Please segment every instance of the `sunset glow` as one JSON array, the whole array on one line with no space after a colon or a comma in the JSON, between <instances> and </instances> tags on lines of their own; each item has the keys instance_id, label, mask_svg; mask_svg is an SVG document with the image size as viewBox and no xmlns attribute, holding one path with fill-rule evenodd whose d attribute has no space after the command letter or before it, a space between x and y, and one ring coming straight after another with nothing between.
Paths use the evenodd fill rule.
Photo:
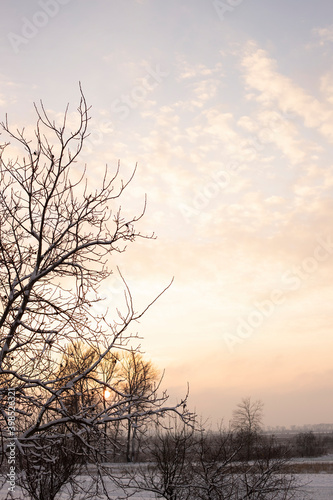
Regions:
<instances>
[{"instance_id":1,"label":"sunset glow","mask_svg":"<svg viewBox=\"0 0 333 500\"><path fill-rule=\"evenodd\" d=\"M104 393L104 397L105 399L109 399L111 395L111 392L107 389L105 389Z\"/></svg>"},{"instance_id":2,"label":"sunset glow","mask_svg":"<svg viewBox=\"0 0 333 500\"><path fill-rule=\"evenodd\" d=\"M264 425L279 426L331 423L333 418L333 231L333 159L333 1L242 0L236 3L200 0L56 1L49 3L4 0L1 21L0 121L7 115L12 128L33 130L35 120L33 102L42 100L51 117L60 121L69 101L68 127L74 129L80 81L90 109L89 134L76 167L78 177L86 164L89 187L93 192L102 181L106 162L112 172L120 159L122 179L127 180L138 162L137 172L121 203L125 215L140 214L147 193L146 216L137 224L141 232L158 238L128 242L127 250L109 261L114 273L101 288L105 301L97 305L96 313L108 308L117 320L116 308L124 306L123 283L115 267L119 266L133 297L135 311L143 310L174 278L173 284L131 330L141 338L133 342L162 371L166 369L161 388L168 389L171 401L181 400L190 386L189 406L215 424L223 419L228 424L234 407L244 396L264 401ZM106 388L104 398L112 396Z\"/></svg>"}]
</instances>

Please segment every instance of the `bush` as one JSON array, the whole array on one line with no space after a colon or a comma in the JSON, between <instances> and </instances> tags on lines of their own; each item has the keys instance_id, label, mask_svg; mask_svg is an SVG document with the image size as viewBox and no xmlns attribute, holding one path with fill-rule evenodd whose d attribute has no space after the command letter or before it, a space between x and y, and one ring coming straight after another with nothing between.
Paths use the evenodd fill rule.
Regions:
<instances>
[{"instance_id":1,"label":"bush","mask_svg":"<svg viewBox=\"0 0 333 500\"><path fill-rule=\"evenodd\" d=\"M314 435L315 434L311 431L308 432L300 433L296 435L295 442L295 451L297 456L304 457L314 457L319 456L325 453L325 448L322 439Z\"/></svg>"}]
</instances>

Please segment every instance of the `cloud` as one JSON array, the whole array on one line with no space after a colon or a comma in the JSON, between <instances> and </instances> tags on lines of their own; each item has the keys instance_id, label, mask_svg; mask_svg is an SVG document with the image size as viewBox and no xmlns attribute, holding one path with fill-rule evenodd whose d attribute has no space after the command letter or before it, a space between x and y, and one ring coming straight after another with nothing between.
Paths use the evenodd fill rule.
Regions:
<instances>
[{"instance_id":1,"label":"cloud","mask_svg":"<svg viewBox=\"0 0 333 500\"><path fill-rule=\"evenodd\" d=\"M232 125L234 118L232 113L228 113L222 112L215 108L210 108L205 110L203 114L206 119L206 124L204 132L211 135L213 139L218 139L220 142L227 143L231 146L232 144L236 145L239 141L239 135L235 131Z\"/></svg>"},{"instance_id":2,"label":"cloud","mask_svg":"<svg viewBox=\"0 0 333 500\"><path fill-rule=\"evenodd\" d=\"M302 118L306 127L319 129L326 137L331 137L332 131L327 127L332 121L333 115L332 110L327 108L327 104L322 103L308 93L302 88L294 83L291 79L278 72L276 61L271 58L265 50L261 49L252 41L247 44L242 62L242 66L244 74L244 79L252 100L254 99L264 107L271 108L277 105L279 110L285 113L293 114ZM253 90L256 91L253 96Z\"/></svg>"},{"instance_id":3,"label":"cloud","mask_svg":"<svg viewBox=\"0 0 333 500\"><path fill-rule=\"evenodd\" d=\"M320 45L324 45L327 43L333 42L333 24L325 28L321 28L317 27L312 30L312 34L318 38L319 40Z\"/></svg>"},{"instance_id":4,"label":"cloud","mask_svg":"<svg viewBox=\"0 0 333 500\"><path fill-rule=\"evenodd\" d=\"M209 67L201 63L191 64L186 59L183 55L179 55L177 63L178 69L177 81L196 79L202 77L206 78L218 74L220 78L222 75L222 62L217 62L213 67Z\"/></svg>"},{"instance_id":5,"label":"cloud","mask_svg":"<svg viewBox=\"0 0 333 500\"><path fill-rule=\"evenodd\" d=\"M326 100L333 104L333 73L330 72L322 76L320 82L320 88Z\"/></svg>"},{"instance_id":6,"label":"cloud","mask_svg":"<svg viewBox=\"0 0 333 500\"><path fill-rule=\"evenodd\" d=\"M190 111L194 111L198 108L203 108L207 102L217 97L219 88L221 85L221 80L223 76L222 71L222 66L220 62L210 67L200 64L191 65L183 56L178 56L176 81L181 85L181 92L183 92L184 98L175 102L174 105L184 110Z\"/></svg>"},{"instance_id":7,"label":"cloud","mask_svg":"<svg viewBox=\"0 0 333 500\"><path fill-rule=\"evenodd\" d=\"M248 141L248 147L252 147L258 153L273 144L279 150L290 160L293 165L304 161L308 145L299 135L298 129L288 116L279 112L275 109L264 109L255 113L253 117L243 116L238 120L238 125L250 133Z\"/></svg>"},{"instance_id":8,"label":"cloud","mask_svg":"<svg viewBox=\"0 0 333 500\"><path fill-rule=\"evenodd\" d=\"M219 85L219 80L213 79L208 80L202 80L196 83L192 84L192 91L195 97L195 98L189 102L193 106L201 108L206 104L206 102L216 97Z\"/></svg>"}]
</instances>

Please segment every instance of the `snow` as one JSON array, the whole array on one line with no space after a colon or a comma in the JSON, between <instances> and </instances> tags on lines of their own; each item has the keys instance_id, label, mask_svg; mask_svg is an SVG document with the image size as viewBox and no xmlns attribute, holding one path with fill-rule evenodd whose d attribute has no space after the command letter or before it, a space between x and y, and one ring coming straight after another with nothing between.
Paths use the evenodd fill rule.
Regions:
<instances>
[{"instance_id":1,"label":"snow","mask_svg":"<svg viewBox=\"0 0 333 500\"><path fill-rule=\"evenodd\" d=\"M327 454L318 457L314 457L308 458L307 457L301 458L295 458L291 459L292 462L297 463L324 463L328 462L333 463L333 454Z\"/></svg>"},{"instance_id":2,"label":"snow","mask_svg":"<svg viewBox=\"0 0 333 500\"><path fill-rule=\"evenodd\" d=\"M333 500L333 474L325 473L314 474L296 474L299 483L303 485L302 491L296 496L295 500ZM12 496L6 496L8 492L8 483L2 486L0 493L0 500L10 499L15 500L28 500L27 492L22 492L19 487L16 487L15 492ZM105 480L105 481L110 497L116 500L124 499L124 495L120 488L116 488L109 478ZM131 498L133 500L151 500L157 497L152 493L146 492L135 493ZM89 486L91 479L89 476L81 475L79 479L80 484ZM64 492L61 496L57 497L57 500L68 500L70 496ZM325 461L332 461L332 455L325 460L321 457L317 460L311 459L311 462ZM104 500L107 498L102 494L95 497L98 500ZM74 498L77 500L83 500L83 498L79 495ZM306 461L310 462L308 458Z\"/></svg>"},{"instance_id":3,"label":"snow","mask_svg":"<svg viewBox=\"0 0 333 500\"><path fill-rule=\"evenodd\" d=\"M295 500L333 500L333 474L299 474L297 476L302 483L305 484L304 489ZM140 492L131 497L132 500L150 500L155 498L154 494L145 492ZM108 489L113 499L116 500L123 497L121 490L116 490L112 487L111 482L107 480ZM20 492L20 488L16 488L14 496L8 497L17 500L27 500L27 494ZM5 500L7 492L7 488L5 485L0 493L0 499ZM81 483L89 484L90 478L87 476L81 476ZM59 500L66 500L70 497L65 493L59 497ZM95 498L97 500L103 500L107 497L101 495ZM80 496L78 496L76 500L80 500Z\"/></svg>"},{"instance_id":4,"label":"snow","mask_svg":"<svg viewBox=\"0 0 333 500\"><path fill-rule=\"evenodd\" d=\"M14 493L8 494L8 488L9 484L5 483L2 487L0 485L0 500L30 500L27 493L23 491L17 486ZM120 488L115 487L115 486L110 479L106 478L104 481L110 498L114 500L121 500L125 498L124 493ZM156 498L153 493L145 492L140 492L130 496L131 500L151 500ZM77 477L76 480L85 490L89 490L89 486L92 481L90 477L82 475ZM57 500L68 500L72 497L68 493L65 492L58 496L57 495ZM95 496L95 500L105 500L108 498L103 493ZM85 494L75 496L75 500L85 500ZM3 476L1 476L1 484L3 484Z\"/></svg>"},{"instance_id":5,"label":"snow","mask_svg":"<svg viewBox=\"0 0 333 500\"><path fill-rule=\"evenodd\" d=\"M333 500L333 474L326 474L298 474L297 476L302 484L306 485L304 488L304 493L299 495L297 498L300 500L304 498L304 500Z\"/></svg>"}]
</instances>

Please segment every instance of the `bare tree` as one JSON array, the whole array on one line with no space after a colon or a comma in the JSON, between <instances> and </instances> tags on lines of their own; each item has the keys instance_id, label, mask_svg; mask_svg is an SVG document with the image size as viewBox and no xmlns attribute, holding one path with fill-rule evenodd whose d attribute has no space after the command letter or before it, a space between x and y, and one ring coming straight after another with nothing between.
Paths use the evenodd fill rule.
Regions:
<instances>
[{"instance_id":1,"label":"bare tree","mask_svg":"<svg viewBox=\"0 0 333 500\"><path fill-rule=\"evenodd\" d=\"M218 432L207 431L203 429L190 433L188 428L179 432L175 428L163 433L159 432L152 442L152 455L153 463L139 469L132 475L131 486L141 490L153 492L157 498L164 498L168 500L290 500L294 499L299 487L294 476L288 472L286 465L288 460L283 454L278 452L279 446L272 440L265 445L265 450L261 450L261 456L255 458L250 461L246 459L239 460L239 451L242 446L246 446L246 442L240 442L233 433L220 428Z\"/></svg>"},{"instance_id":2,"label":"bare tree","mask_svg":"<svg viewBox=\"0 0 333 500\"><path fill-rule=\"evenodd\" d=\"M262 426L263 414L263 405L262 401L258 400L251 402L251 398L247 397L242 399L241 403L238 404L236 409L233 412L233 417L231 422L231 426L232 430L237 431L244 431L250 433L256 433L260 431Z\"/></svg>"},{"instance_id":3,"label":"bare tree","mask_svg":"<svg viewBox=\"0 0 333 500\"><path fill-rule=\"evenodd\" d=\"M66 346L60 364L59 370L56 376L57 382L55 387L62 387L67 380L71 380L74 373L78 375L86 372L97 359L98 355L94 348L84 345L82 341L74 341ZM78 413L80 408L93 408L101 398L100 390L95 391L95 379L97 372L89 370L87 375L73 383L67 390L62 392L60 399L62 405L66 408L68 412L74 415Z\"/></svg>"},{"instance_id":4,"label":"bare tree","mask_svg":"<svg viewBox=\"0 0 333 500\"><path fill-rule=\"evenodd\" d=\"M132 462L136 460L144 437L151 422L151 418L147 412L151 404L150 399L151 394L157 390L161 381L159 378L159 372L152 362L144 359L143 355L140 352L133 350L122 352L112 352L104 358L99 368L102 377L104 381L117 390L112 392L107 389L104 393L103 404L117 404L119 397L123 398L125 394L131 401L128 407L129 418L121 422L119 421L113 422L111 426L106 423L105 436L105 444L108 440L109 445L118 450L118 457L121 447L121 443L125 443L124 451L124 455L127 462ZM135 413L132 419L131 414Z\"/></svg>"},{"instance_id":5,"label":"bare tree","mask_svg":"<svg viewBox=\"0 0 333 500\"><path fill-rule=\"evenodd\" d=\"M303 432L299 433L295 436L295 451L297 456L306 457L315 457L324 454L325 450L322 439L314 434L312 430L307 432Z\"/></svg>"},{"instance_id":6,"label":"bare tree","mask_svg":"<svg viewBox=\"0 0 333 500\"><path fill-rule=\"evenodd\" d=\"M149 455L149 459L152 463L142 465L133 473L128 485L136 490L153 492L157 498L163 498L167 500L189 500L192 498L191 493L191 484L194 481L191 461L194 457L194 447L195 443L194 434L194 428L195 420L192 421L192 426L179 425L176 418L165 427L157 426L155 434L150 438Z\"/></svg>"},{"instance_id":7,"label":"bare tree","mask_svg":"<svg viewBox=\"0 0 333 500\"><path fill-rule=\"evenodd\" d=\"M153 365L151 361L146 361L139 352L131 351L123 355L118 365L119 373L119 378L121 381L121 387L125 394L131 398L131 405L129 405L129 413L134 411L137 415L132 418L128 418L126 425L127 429L126 434L126 461L130 463L134 461L138 451L139 439L139 433L143 434L146 429L145 409L149 408L149 396L146 403L145 398L156 388L156 384L158 380L158 371Z\"/></svg>"},{"instance_id":8,"label":"bare tree","mask_svg":"<svg viewBox=\"0 0 333 500\"><path fill-rule=\"evenodd\" d=\"M29 494L31 499L36 500L46 499L53 500L59 493L65 484L72 483L82 470L82 458L84 462L84 453L82 453L82 444L79 439L69 433L63 433L51 442L47 434L44 441L41 435L39 439L40 452L37 456L35 450L26 449L25 454L19 454L18 460L20 467L24 472L24 476L19 479L19 483Z\"/></svg>"},{"instance_id":9,"label":"bare tree","mask_svg":"<svg viewBox=\"0 0 333 500\"><path fill-rule=\"evenodd\" d=\"M238 404L236 409L233 412L233 416L231 422L231 430L237 433L242 443L247 443L246 450L246 458L250 459L253 449L262 426L263 412L263 403L259 400L252 402L250 397L242 399L241 403Z\"/></svg>"},{"instance_id":10,"label":"bare tree","mask_svg":"<svg viewBox=\"0 0 333 500\"><path fill-rule=\"evenodd\" d=\"M93 432L102 432L106 422L136 419L139 401L99 377L98 367L112 351L129 347L133 335L129 331L130 325L141 317L155 301L157 297L142 311L136 312L129 288L124 280L124 310L112 321L106 312L98 313L94 307L99 301L99 286L112 272L107 266L109 256L114 252L123 252L128 244L139 238L151 238L155 235L144 235L137 230L137 222L144 216L146 200L140 215L124 217L118 201L133 178L134 172L126 182L120 178L119 165L112 176L107 168L97 189L89 190L85 169L77 164L87 133L89 109L81 89L77 126L71 130L68 125L68 106L60 125L50 118L41 102L38 108L35 104L37 120L34 136L29 138L25 129L12 131L7 119L1 126L9 140L0 147L0 375L2 385L0 391L0 426L6 430L10 422L8 411L8 388L14 388L16 401L16 451L24 456L28 451L38 457L44 451L52 461L53 445L70 435L84 446L89 457L94 455L92 444L86 438ZM145 406L143 412L151 416L169 411L177 412L185 421L187 417L182 405L166 406L167 396L151 388L144 395ZM86 380L94 384L96 397L102 398L106 388L118 394L117 401L92 408L90 398L81 397L79 405L67 405L66 398L71 392L77 395L86 384ZM94 352L83 365L68 364L65 373L61 364L68 354L68 341L75 347L80 340ZM16 159L12 160L9 155L10 141L14 142Z\"/></svg>"}]
</instances>

